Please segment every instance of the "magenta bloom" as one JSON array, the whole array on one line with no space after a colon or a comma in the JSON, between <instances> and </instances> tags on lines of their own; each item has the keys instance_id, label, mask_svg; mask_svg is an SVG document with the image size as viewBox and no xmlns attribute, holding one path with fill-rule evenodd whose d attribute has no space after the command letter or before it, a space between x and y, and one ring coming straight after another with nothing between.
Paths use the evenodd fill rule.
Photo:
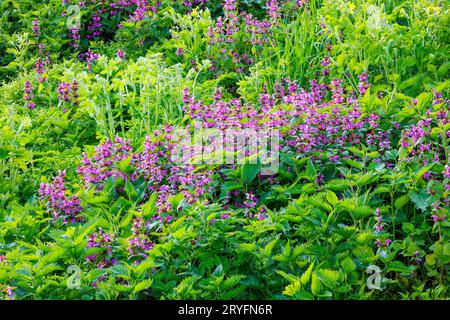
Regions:
<instances>
[{"instance_id":1,"label":"magenta bloom","mask_svg":"<svg viewBox=\"0 0 450 320\"><path fill-rule=\"evenodd\" d=\"M450 167L449 165L445 165L444 171L442 172L445 178L449 179L450 177Z\"/></svg>"},{"instance_id":2,"label":"magenta bloom","mask_svg":"<svg viewBox=\"0 0 450 320\"><path fill-rule=\"evenodd\" d=\"M117 55L122 61L125 57L126 53L124 52L119 48L117 52Z\"/></svg>"}]
</instances>

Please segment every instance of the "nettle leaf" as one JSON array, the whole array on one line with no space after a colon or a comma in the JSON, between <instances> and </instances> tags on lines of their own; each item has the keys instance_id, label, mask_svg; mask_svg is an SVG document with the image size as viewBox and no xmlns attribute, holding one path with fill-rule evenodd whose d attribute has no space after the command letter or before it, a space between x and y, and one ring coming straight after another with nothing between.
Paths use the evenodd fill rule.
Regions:
<instances>
[{"instance_id":1,"label":"nettle leaf","mask_svg":"<svg viewBox=\"0 0 450 320\"><path fill-rule=\"evenodd\" d=\"M351 213L352 217L356 220L360 220L364 218L373 214L374 210L372 208L365 206L361 206L363 207L355 207Z\"/></svg>"},{"instance_id":2,"label":"nettle leaf","mask_svg":"<svg viewBox=\"0 0 450 320\"><path fill-rule=\"evenodd\" d=\"M316 177L317 172L313 163L311 160L308 160L306 168L306 175L310 178L312 179Z\"/></svg>"},{"instance_id":3,"label":"nettle leaf","mask_svg":"<svg viewBox=\"0 0 450 320\"><path fill-rule=\"evenodd\" d=\"M136 199L138 195L138 191L137 193L135 186L127 179L125 183L125 185L124 190L129 198L129 199L133 200L137 200Z\"/></svg>"},{"instance_id":4,"label":"nettle leaf","mask_svg":"<svg viewBox=\"0 0 450 320\"><path fill-rule=\"evenodd\" d=\"M353 251L353 253L361 262L366 263L370 262L376 258L373 251L371 247L365 246L357 246Z\"/></svg>"},{"instance_id":5,"label":"nettle leaf","mask_svg":"<svg viewBox=\"0 0 450 320\"><path fill-rule=\"evenodd\" d=\"M263 254L267 257L269 257L272 252L272 251L274 247L278 241L278 239L274 239L266 245L264 249L262 250Z\"/></svg>"},{"instance_id":6,"label":"nettle leaf","mask_svg":"<svg viewBox=\"0 0 450 320\"><path fill-rule=\"evenodd\" d=\"M395 200L394 205L396 209L399 209L406 205L409 201L410 199L408 195L404 195L400 197L399 197Z\"/></svg>"},{"instance_id":7,"label":"nettle leaf","mask_svg":"<svg viewBox=\"0 0 450 320\"><path fill-rule=\"evenodd\" d=\"M148 199L141 207L142 216L147 217L151 216L156 213L156 203L158 194L155 192L151 194Z\"/></svg>"},{"instance_id":8,"label":"nettle leaf","mask_svg":"<svg viewBox=\"0 0 450 320\"><path fill-rule=\"evenodd\" d=\"M424 212L431 205L432 199L429 195L424 192L426 191L418 192L412 191L408 193L408 195L409 199L414 203L415 207L419 209Z\"/></svg>"},{"instance_id":9,"label":"nettle leaf","mask_svg":"<svg viewBox=\"0 0 450 320\"><path fill-rule=\"evenodd\" d=\"M363 166L364 165L354 160L347 158L344 159L342 161L345 163L351 166L352 167L362 170Z\"/></svg>"},{"instance_id":10,"label":"nettle leaf","mask_svg":"<svg viewBox=\"0 0 450 320\"><path fill-rule=\"evenodd\" d=\"M276 272L288 281L292 283L300 281L298 280L300 279L296 276L291 274L289 274L281 270L276 270Z\"/></svg>"},{"instance_id":11,"label":"nettle leaf","mask_svg":"<svg viewBox=\"0 0 450 320\"><path fill-rule=\"evenodd\" d=\"M233 190L243 189L243 185L241 182L233 181L228 181L221 184L221 191L220 198L222 198L226 197L228 192L235 191Z\"/></svg>"},{"instance_id":12,"label":"nettle leaf","mask_svg":"<svg viewBox=\"0 0 450 320\"><path fill-rule=\"evenodd\" d=\"M392 271L394 271L409 275L414 270L414 266L407 266L403 263L400 261L393 261L389 263L387 267L387 272Z\"/></svg>"},{"instance_id":13,"label":"nettle leaf","mask_svg":"<svg viewBox=\"0 0 450 320\"><path fill-rule=\"evenodd\" d=\"M323 293L323 286L317 274L315 272L312 274L311 281L311 291L314 295L319 296Z\"/></svg>"},{"instance_id":14,"label":"nettle leaf","mask_svg":"<svg viewBox=\"0 0 450 320\"><path fill-rule=\"evenodd\" d=\"M229 300L234 298L244 292L247 288L247 286L240 286L236 288L225 293L222 297L223 300Z\"/></svg>"},{"instance_id":15,"label":"nettle leaf","mask_svg":"<svg viewBox=\"0 0 450 320\"><path fill-rule=\"evenodd\" d=\"M356 270L356 264L350 257L346 257L342 262L341 260L341 266L343 270L347 273L349 273L355 270Z\"/></svg>"},{"instance_id":16,"label":"nettle leaf","mask_svg":"<svg viewBox=\"0 0 450 320\"><path fill-rule=\"evenodd\" d=\"M300 279L300 282L304 285L306 285L310 280L312 272L314 266L314 262L312 263L311 263L307 270L304 272Z\"/></svg>"},{"instance_id":17,"label":"nettle leaf","mask_svg":"<svg viewBox=\"0 0 450 320\"><path fill-rule=\"evenodd\" d=\"M128 174L132 173L133 169L131 165L130 165L132 158L132 156L130 156L122 160L117 164L119 168L120 168L122 172Z\"/></svg>"},{"instance_id":18,"label":"nettle leaf","mask_svg":"<svg viewBox=\"0 0 450 320\"><path fill-rule=\"evenodd\" d=\"M360 150L355 147L350 147L346 149L350 151L355 154L361 157L364 156L364 151Z\"/></svg>"},{"instance_id":19,"label":"nettle leaf","mask_svg":"<svg viewBox=\"0 0 450 320\"><path fill-rule=\"evenodd\" d=\"M260 171L261 167L260 163L255 164L245 163L241 168L241 181L245 184L250 184L256 177Z\"/></svg>"},{"instance_id":20,"label":"nettle leaf","mask_svg":"<svg viewBox=\"0 0 450 320\"><path fill-rule=\"evenodd\" d=\"M320 269L315 271L315 272L321 281L324 285L331 289L335 289L338 285L340 276L338 271L333 270L329 269Z\"/></svg>"},{"instance_id":21,"label":"nettle leaf","mask_svg":"<svg viewBox=\"0 0 450 320\"><path fill-rule=\"evenodd\" d=\"M425 260L428 265L433 266L436 264L437 260L437 255L433 253L434 254L429 254L425 256Z\"/></svg>"},{"instance_id":22,"label":"nettle leaf","mask_svg":"<svg viewBox=\"0 0 450 320\"><path fill-rule=\"evenodd\" d=\"M256 248L256 243L243 243L239 244L239 249L243 251L249 251L253 252Z\"/></svg>"},{"instance_id":23,"label":"nettle leaf","mask_svg":"<svg viewBox=\"0 0 450 320\"><path fill-rule=\"evenodd\" d=\"M152 279L148 279L140 282L134 287L133 292L134 293L136 293L147 289L150 288L153 282L153 280Z\"/></svg>"},{"instance_id":24,"label":"nettle leaf","mask_svg":"<svg viewBox=\"0 0 450 320\"><path fill-rule=\"evenodd\" d=\"M327 192L327 196L326 198L328 202L334 206L339 202L339 200L335 193L329 190Z\"/></svg>"},{"instance_id":25,"label":"nettle leaf","mask_svg":"<svg viewBox=\"0 0 450 320\"><path fill-rule=\"evenodd\" d=\"M245 279L245 275L239 274L235 274L231 276L228 276L226 280L223 283L223 285L224 289L228 290L239 284L242 279Z\"/></svg>"},{"instance_id":26,"label":"nettle leaf","mask_svg":"<svg viewBox=\"0 0 450 320\"><path fill-rule=\"evenodd\" d=\"M292 297L296 296L297 294L301 289L301 285L300 281L297 280L286 286L283 292L283 294L287 296Z\"/></svg>"},{"instance_id":27,"label":"nettle leaf","mask_svg":"<svg viewBox=\"0 0 450 320\"><path fill-rule=\"evenodd\" d=\"M356 184L359 187L366 186L364 185L370 184L375 182L379 179L379 175L376 173L372 173L370 174L365 174L361 176L357 177Z\"/></svg>"}]
</instances>

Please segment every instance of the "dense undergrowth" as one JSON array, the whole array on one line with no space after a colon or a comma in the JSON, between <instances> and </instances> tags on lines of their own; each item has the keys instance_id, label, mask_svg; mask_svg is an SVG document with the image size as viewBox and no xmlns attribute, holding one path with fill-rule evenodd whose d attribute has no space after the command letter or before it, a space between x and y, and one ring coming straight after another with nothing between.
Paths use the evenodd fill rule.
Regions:
<instances>
[{"instance_id":1,"label":"dense undergrowth","mask_svg":"<svg viewBox=\"0 0 450 320\"><path fill-rule=\"evenodd\" d=\"M449 297L450 237L450 198L449 9L446 0L372 0L368 1L322 0L217 1L199 0L38 1L12 0L1 2L0 39L0 299L445 299ZM180 164L170 157L177 143L176 128L194 130L197 126L220 129L280 130L279 168L275 176L260 175L261 164L219 165L207 164ZM368 286L371 268L378 267L382 278L379 289ZM74 269L80 270L80 286L70 286Z\"/></svg>"}]
</instances>

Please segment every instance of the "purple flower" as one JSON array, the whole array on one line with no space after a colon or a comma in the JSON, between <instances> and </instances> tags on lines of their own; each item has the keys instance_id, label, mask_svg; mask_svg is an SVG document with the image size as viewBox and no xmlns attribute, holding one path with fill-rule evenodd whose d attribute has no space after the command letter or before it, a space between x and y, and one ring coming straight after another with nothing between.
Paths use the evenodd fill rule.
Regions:
<instances>
[{"instance_id":1,"label":"purple flower","mask_svg":"<svg viewBox=\"0 0 450 320\"><path fill-rule=\"evenodd\" d=\"M117 56L122 60L124 60L126 53L124 52L119 48L117 52Z\"/></svg>"},{"instance_id":2,"label":"purple flower","mask_svg":"<svg viewBox=\"0 0 450 320\"><path fill-rule=\"evenodd\" d=\"M13 291L13 288L10 286L9 286L5 289L6 293L6 300L13 300L15 299L15 295Z\"/></svg>"},{"instance_id":3,"label":"purple flower","mask_svg":"<svg viewBox=\"0 0 450 320\"><path fill-rule=\"evenodd\" d=\"M40 30L40 21L38 20L33 20L32 22L32 26L33 36L35 37L39 37L41 35Z\"/></svg>"},{"instance_id":4,"label":"purple flower","mask_svg":"<svg viewBox=\"0 0 450 320\"><path fill-rule=\"evenodd\" d=\"M41 183L39 191L40 197L42 201L46 202L48 211L52 215L54 219L62 218L64 223L79 221L83 221L82 217L79 216L82 210L79 199L77 195L69 196L67 194L64 179L66 175L66 171L60 171L57 177L55 177L52 184Z\"/></svg>"},{"instance_id":5,"label":"purple flower","mask_svg":"<svg viewBox=\"0 0 450 320\"><path fill-rule=\"evenodd\" d=\"M442 170L442 174L443 174L445 178L450 179L450 167L449 165L445 165L443 172Z\"/></svg>"}]
</instances>

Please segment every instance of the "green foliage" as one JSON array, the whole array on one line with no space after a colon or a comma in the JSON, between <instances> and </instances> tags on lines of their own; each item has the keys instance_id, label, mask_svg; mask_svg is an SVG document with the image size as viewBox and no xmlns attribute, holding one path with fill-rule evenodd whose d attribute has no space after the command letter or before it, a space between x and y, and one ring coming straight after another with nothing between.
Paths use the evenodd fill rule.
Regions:
<instances>
[{"instance_id":1,"label":"green foliage","mask_svg":"<svg viewBox=\"0 0 450 320\"><path fill-rule=\"evenodd\" d=\"M42 1L11 0L0 3L0 299L411 299L445 299L449 297L450 257L449 158L450 153L448 113L449 74L448 3L440 0L360 1L334 0L311 0L297 8L297 1L285 1L276 19L270 18L262 1L242 0L239 9L268 24L263 34L268 43L251 44L254 37L242 16L232 25L239 28L225 41L213 44L208 33L226 14L221 1L195 2L163 1L156 11L146 9L142 19L133 19L137 5L101 17L101 34L90 39L88 26L97 9L106 9L103 2L90 2L83 8L79 42L74 47L64 14L68 8L60 0ZM259 175L262 164L250 162L228 166L198 165L195 170L212 170L211 188L192 203L180 187L166 199L171 207L162 211L161 192L141 177L134 179L134 171L144 159L129 156L111 164L116 175L87 186L77 172L85 152L90 158L101 143L116 137L128 139L136 151L155 130L167 134L168 126L189 127L195 119L187 115L184 89L188 89L201 110L206 104L241 99L243 107L257 103L262 93L273 94L273 103L289 114L295 108L282 98L280 80L287 78L308 89L313 78L328 84L332 78L346 80L344 91L358 91L358 75L366 71L372 86L354 101L363 111L358 120L374 113L380 117L380 125L388 134L389 147L378 148L365 141L327 145L326 150L311 150L310 154L282 149L277 176L269 178ZM67 173L63 195L80 200L81 220L67 221L56 220L38 192L41 183L51 183L51 178L64 169ZM369 266L381 268L381 291L367 287ZM334 116L334 102L316 111L325 118ZM61 98L64 84L74 85L78 87L69 99ZM291 126L278 128L284 133L310 119L291 118ZM146 242L147 248L141 252L132 252L132 241ZM35 66L48 58L44 73L36 73ZM101 245L92 245L93 236L106 236ZM78 55L89 52L99 55L91 61ZM34 34L33 21L40 20L40 35ZM357 129L350 139L362 139L364 131ZM33 90L28 100L24 92L28 81ZM252 63L243 63L235 54L248 57ZM67 286L79 275L79 286ZM222 88L223 99L216 99L217 89ZM339 161L329 161L336 154L343 156ZM142 219L145 231L136 231ZM349 138L350 133L344 132L340 138ZM408 136L414 130L419 138ZM154 179L159 172L149 172Z\"/></svg>"}]
</instances>

